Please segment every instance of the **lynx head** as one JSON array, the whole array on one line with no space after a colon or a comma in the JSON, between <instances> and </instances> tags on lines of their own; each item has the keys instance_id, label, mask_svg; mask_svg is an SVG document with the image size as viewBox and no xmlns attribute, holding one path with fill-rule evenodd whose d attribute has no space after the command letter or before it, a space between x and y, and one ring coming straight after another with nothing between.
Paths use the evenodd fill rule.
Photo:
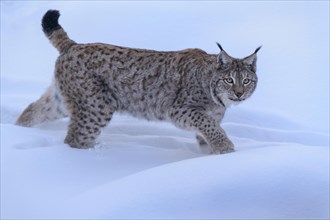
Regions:
<instances>
[{"instance_id":1,"label":"lynx head","mask_svg":"<svg viewBox=\"0 0 330 220\"><path fill-rule=\"evenodd\" d=\"M243 101L251 96L255 89L257 84L256 65L257 57L257 53L261 47L258 47L253 54L242 59L234 58L230 56L224 51L219 43L216 44L220 47L220 52L217 58L217 68L216 72L212 78L210 85L211 93L213 100L218 104L222 104L228 106L231 104L237 104L242 101Z\"/></svg>"}]
</instances>

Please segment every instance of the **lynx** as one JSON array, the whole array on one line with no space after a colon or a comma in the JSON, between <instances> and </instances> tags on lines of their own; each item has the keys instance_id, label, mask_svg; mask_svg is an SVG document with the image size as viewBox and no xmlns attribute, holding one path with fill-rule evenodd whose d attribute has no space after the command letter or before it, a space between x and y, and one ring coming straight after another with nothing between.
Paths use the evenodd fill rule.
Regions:
<instances>
[{"instance_id":1,"label":"lynx","mask_svg":"<svg viewBox=\"0 0 330 220\"><path fill-rule=\"evenodd\" d=\"M237 104L249 98L256 88L257 83L256 66L258 47L255 52L243 59L239 59L229 56L217 42L220 50L219 54L213 55L198 49L190 49L166 52L141 49L136 49L99 43L87 44L79 44L69 38L67 34L57 21L60 15L58 10L48 10L42 19L43 31L50 41L60 54L56 61L55 70L55 78L52 84L41 98L27 107L17 120L17 125L32 126L41 122L50 121L70 115L69 129L64 142L75 148L89 148L94 146L102 128L108 124L115 112L125 112L137 117L152 120L168 121L181 128L195 131L198 142L203 147L208 147L210 153L217 154L234 152L234 145L220 126L221 121L227 108L232 104Z\"/></svg>"}]
</instances>

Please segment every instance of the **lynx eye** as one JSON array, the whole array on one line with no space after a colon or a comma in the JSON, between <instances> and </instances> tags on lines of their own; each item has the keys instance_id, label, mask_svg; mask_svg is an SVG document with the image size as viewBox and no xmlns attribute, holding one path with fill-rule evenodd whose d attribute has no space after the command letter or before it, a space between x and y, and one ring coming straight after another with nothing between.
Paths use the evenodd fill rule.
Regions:
<instances>
[{"instance_id":1,"label":"lynx eye","mask_svg":"<svg viewBox=\"0 0 330 220\"><path fill-rule=\"evenodd\" d=\"M244 85L246 85L250 84L251 80L249 79L244 79L243 82Z\"/></svg>"},{"instance_id":2,"label":"lynx eye","mask_svg":"<svg viewBox=\"0 0 330 220\"><path fill-rule=\"evenodd\" d=\"M225 82L229 84L233 84L233 82L234 82L232 78L227 78L226 77Z\"/></svg>"}]
</instances>

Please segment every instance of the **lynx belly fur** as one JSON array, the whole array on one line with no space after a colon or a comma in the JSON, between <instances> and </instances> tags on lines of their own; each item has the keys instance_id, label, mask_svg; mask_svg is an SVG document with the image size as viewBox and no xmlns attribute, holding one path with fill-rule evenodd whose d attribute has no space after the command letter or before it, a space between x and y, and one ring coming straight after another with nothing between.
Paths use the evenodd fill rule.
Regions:
<instances>
[{"instance_id":1,"label":"lynx belly fur","mask_svg":"<svg viewBox=\"0 0 330 220\"><path fill-rule=\"evenodd\" d=\"M70 116L69 130L64 142L75 148L89 148L94 146L102 128L108 124L115 112L125 112L137 117L149 120L159 120L170 121L178 127L195 131L200 145L209 147L210 152L215 154L233 152L234 146L220 125L227 107L232 104L239 103L251 96L257 86L256 63L258 47L253 54L243 59L237 59L228 55L218 43L221 52L215 56L198 49L188 49L180 51L168 52L129 48L100 43L88 44L78 44L69 38L65 31L58 23L59 11L50 10L43 16L42 23L43 31L50 41L60 54L56 61L54 81L41 98L27 107L17 120L17 124L24 126L30 126L47 121Z\"/></svg>"}]
</instances>

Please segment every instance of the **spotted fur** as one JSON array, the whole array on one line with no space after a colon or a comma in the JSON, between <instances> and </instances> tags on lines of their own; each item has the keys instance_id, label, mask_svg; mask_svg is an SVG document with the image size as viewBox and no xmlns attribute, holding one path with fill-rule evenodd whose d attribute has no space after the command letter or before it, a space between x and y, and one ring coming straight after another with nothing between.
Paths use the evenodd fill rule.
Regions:
<instances>
[{"instance_id":1,"label":"spotted fur","mask_svg":"<svg viewBox=\"0 0 330 220\"><path fill-rule=\"evenodd\" d=\"M221 52L217 55L208 54L200 49L188 49L180 51L168 52L129 48L100 43L88 44L78 44L69 38L65 31L58 23L59 12L50 10L44 16L42 22L43 30L50 41L59 52L55 67L55 79L53 83L41 98L27 107L18 119L17 124L25 126L32 126L41 122L53 120L70 115L70 123L65 142L74 148L88 148L94 146L102 128L108 124L114 112L125 112L137 117L149 120L160 120L169 121L181 128L192 130L197 133L197 139L201 146L208 146L211 153L226 153L234 151L234 146L220 126L221 121L228 106L234 103L238 103L250 97L256 87L257 82L256 69L256 54L260 47L251 55L243 59L237 59L230 56L219 45Z\"/></svg>"}]
</instances>

